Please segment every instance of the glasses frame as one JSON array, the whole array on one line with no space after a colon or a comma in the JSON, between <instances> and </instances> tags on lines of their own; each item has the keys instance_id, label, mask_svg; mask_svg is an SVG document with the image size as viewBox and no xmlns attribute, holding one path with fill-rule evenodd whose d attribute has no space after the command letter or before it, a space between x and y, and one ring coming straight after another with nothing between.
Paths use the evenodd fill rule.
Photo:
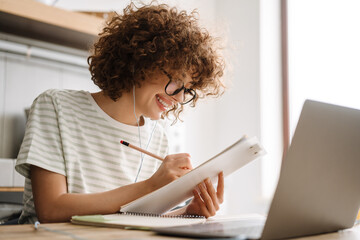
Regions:
<instances>
[{"instance_id":1,"label":"glasses frame","mask_svg":"<svg viewBox=\"0 0 360 240\"><path fill-rule=\"evenodd\" d=\"M189 103L195 99L197 95L195 90L192 90L194 89L184 87L184 83L182 81L182 87L181 87L177 89L171 94L170 95L167 91L167 88L169 85L173 80L172 76L167 72L165 70L161 69L165 75L169 78L169 82L166 84L165 89L165 93L169 96L174 96L181 92L183 89L184 93L183 92L184 96L188 93L193 96L192 97L191 99L185 102L179 102L179 104L184 105L188 103Z\"/></svg>"}]
</instances>

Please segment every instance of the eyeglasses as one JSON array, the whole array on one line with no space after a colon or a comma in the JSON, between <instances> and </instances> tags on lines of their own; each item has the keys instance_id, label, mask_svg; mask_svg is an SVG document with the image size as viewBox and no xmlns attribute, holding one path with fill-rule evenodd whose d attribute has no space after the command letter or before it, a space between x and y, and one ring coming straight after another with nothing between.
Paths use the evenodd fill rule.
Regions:
<instances>
[{"instance_id":1,"label":"eyeglasses","mask_svg":"<svg viewBox=\"0 0 360 240\"><path fill-rule=\"evenodd\" d=\"M182 105L184 105L194 100L196 96L196 94L195 90L187 88L184 87L184 82L179 79L173 79L171 75L169 73L162 69L163 73L169 78L169 81L165 87L165 93L169 96L174 96L181 92L183 90L183 98L182 100L178 102Z\"/></svg>"}]
</instances>

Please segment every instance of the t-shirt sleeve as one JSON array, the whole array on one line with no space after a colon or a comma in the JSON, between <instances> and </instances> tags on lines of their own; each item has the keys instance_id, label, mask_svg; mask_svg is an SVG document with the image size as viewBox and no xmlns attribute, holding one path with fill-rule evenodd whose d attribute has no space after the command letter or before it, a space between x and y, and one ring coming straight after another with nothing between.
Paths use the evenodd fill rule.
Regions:
<instances>
[{"instance_id":1,"label":"t-shirt sleeve","mask_svg":"<svg viewBox=\"0 0 360 240\"><path fill-rule=\"evenodd\" d=\"M34 165L47 170L64 175L66 175L65 170L65 165L58 123L58 116L54 97L50 95L50 91L45 92L35 99L31 107L29 117L27 122L25 134L17 159L15 169L22 175L27 178L30 178L30 165Z\"/></svg>"}]
</instances>

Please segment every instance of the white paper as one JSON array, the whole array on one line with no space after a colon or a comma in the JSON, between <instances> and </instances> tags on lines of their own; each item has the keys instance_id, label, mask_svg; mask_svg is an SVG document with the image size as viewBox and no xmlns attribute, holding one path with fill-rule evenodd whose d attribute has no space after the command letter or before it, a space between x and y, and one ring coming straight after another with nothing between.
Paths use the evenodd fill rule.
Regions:
<instances>
[{"instance_id":1,"label":"white paper","mask_svg":"<svg viewBox=\"0 0 360 240\"><path fill-rule=\"evenodd\" d=\"M193 196L192 190L200 183L208 177L210 178L212 182L217 182L217 177L220 172L223 171L225 177L250 162L264 155L265 151L259 143L256 137L250 138L243 137L232 145L223 151L183 176L155 191L129 203L121 207L120 211L123 212L148 213L153 214L163 214L170 210L174 207L185 201Z\"/></svg>"}]
</instances>

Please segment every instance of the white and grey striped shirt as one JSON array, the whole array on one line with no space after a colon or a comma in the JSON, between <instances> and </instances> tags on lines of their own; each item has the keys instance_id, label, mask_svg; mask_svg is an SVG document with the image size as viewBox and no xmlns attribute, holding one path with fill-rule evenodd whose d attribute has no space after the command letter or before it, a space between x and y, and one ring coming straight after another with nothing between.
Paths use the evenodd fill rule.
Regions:
<instances>
[{"instance_id":1,"label":"white and grey striped shirt","mask_svg":"<svg viewBox=\"0 0 360 240\"><path fill-rule=\"evenodd\" d=\"M26 178L24 196L24 207L19 223L34 223L37 219L33 199L30 175L30 165L34 165L53 172L66 176L68 193L91 193L102 192L133 183L137 174L140 164L141 154L120 144L119 140L124 140L134 144L140 146L139 140L138 127L123 124L113 119L104 112L96 103L89 92L70 90L56 90L52 89L45 92L36 98L31 108L25 134L17 160L15 169ZM168 146L167 137L161 124L156 124L152 121L145 118L145 124L140 127L142 148L149 142L148 150L163 157L167 156ZM147 179L157 170L161 162L145 155L138 181ZM149 141L153 128L154 130L150 142Z\"/></svg>"}]
</instances>

